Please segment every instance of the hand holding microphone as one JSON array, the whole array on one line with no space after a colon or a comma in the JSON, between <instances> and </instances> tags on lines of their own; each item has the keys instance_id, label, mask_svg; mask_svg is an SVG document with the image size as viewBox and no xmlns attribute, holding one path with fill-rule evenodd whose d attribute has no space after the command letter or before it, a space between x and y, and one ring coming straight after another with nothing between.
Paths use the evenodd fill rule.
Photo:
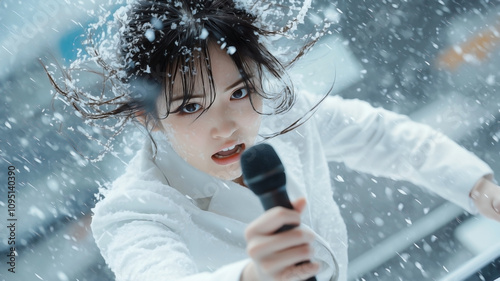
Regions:
<instances>
[{"instance_id":1,"label":"hand holding microphone","mask_svg":"<svg viewBox=\"0 0 500 281\"><path fill-rule=\"evenodd\" d=\"M262 281L273 280L299 281L303 280L312 281L317 279L313 276L319 271L319 264L308 262L312 256L312 248L311 244L314 240L314 233L299 227L300 223L300 215L306 204L304 197L290 204L286 191L286 179L282 163L272 147L266 144L261 144L253 147L244 152L241 158L241 162L245 184L255 193L259 196L264 207L267 211L248 226L245 232L245 238L247 242L247 251L252 261L245 269L242 276L242 281L250 281L257 280Z\"/></svg>"}]
</instances>

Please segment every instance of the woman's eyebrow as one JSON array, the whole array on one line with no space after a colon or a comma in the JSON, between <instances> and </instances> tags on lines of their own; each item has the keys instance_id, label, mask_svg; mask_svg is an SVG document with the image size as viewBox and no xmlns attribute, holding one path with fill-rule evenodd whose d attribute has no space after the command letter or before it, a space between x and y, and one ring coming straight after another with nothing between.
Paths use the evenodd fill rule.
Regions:
<instances>
[{"instance_id":1,"label":"woman's eyebrow","mask_svg":"<svg viewBox=\"0 0 500 281\"><path fill-rule=\"evenodd\" d=\"M244 82L244 80L245 79L241 78L239 79L230 85L226 87L225 91L229 91L231 89ZM172 102L183 99L185 97L181 96L176 96L172 98ZM205 96L201 94L197 95L195 95L190 98L202 98ZM252 76L249 76L248 79L252 79Z\"/></svg>"},{"instance_id":2,"label":"woman's eyebrow","mask_svg":"<svg viewBox=\"0 0 500 281\"><path fill-rule=\"evenodd\" d=\"M184 96L177 96L173 97L171 102L172 102L184 99ZM199 95L195 95L191 97L190 98L190 99L199 98L204 98L204 95L200 94Z\"/></svg>"},{"instance_id":3,"label":"woman's eyebrow","mask_svg":"<svg viewBox=\"0 0 500 281\"><path fill-rule=\"evenodd\" d=\"M231 89L244 82L244 80L245 79L241 78L240 79L236 81L230 85L225 89L225 91L229 91ZM252 76L250 76L249 75L248 80L252 79Z\"/></svg>"}]
</instances>

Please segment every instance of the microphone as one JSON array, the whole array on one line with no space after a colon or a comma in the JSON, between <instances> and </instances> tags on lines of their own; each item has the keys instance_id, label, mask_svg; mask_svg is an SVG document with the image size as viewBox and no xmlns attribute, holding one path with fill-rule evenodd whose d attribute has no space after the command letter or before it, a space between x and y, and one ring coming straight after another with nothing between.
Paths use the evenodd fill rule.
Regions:
<instances>
[{"instance_id":1,"label":"microphone","mask_svg":"<svg viewBox=\"0 0 500 281\"><path fill-rule=\"evenodd\" d=\"M281 206L289 209L293 209L286 191L286 178L284 166L272 146L265 144L258 144L246 150L241 156L241 164L244 182L259 198L265 210L268 210L277 206ZM274 233L278 233L292 229L299 225L283 225ZM316 277L311 277L305 281L316 281ZM310 262L305 261L297 264L297 265Z\"/></svg>"}]
</instances>

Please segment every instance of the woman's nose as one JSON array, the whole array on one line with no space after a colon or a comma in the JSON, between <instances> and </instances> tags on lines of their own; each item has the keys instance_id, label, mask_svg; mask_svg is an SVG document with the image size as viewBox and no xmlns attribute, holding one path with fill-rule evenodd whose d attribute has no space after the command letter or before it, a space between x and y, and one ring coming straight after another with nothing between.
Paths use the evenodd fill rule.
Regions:
<instances>
[{"instance_id":1,"label":"woman's nose","mask_svg":"<svg viewBox=\"0 0 500 281\"><path fill-rule=\"evenodd\" d=\"M222 116L216 120L214 120L214 122L212 126L211 133L212 137L216 139L219 138L229 138L234 134L237 129L237 125L235 121L231 118L228 116Z\"/></svg>"}]
</instances>

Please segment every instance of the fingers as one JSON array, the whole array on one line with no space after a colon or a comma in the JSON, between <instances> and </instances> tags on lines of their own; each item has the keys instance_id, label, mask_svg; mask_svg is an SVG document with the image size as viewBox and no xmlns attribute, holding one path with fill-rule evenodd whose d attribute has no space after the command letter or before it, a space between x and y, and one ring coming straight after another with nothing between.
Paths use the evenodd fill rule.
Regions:
<instances>
[{"instance_id":1,"label":"fingers","mask_svg":"<svg viewBox=\"0 0 500 281\"><path fill-rule=\"evenodd\" d=\"M313 255L313 251L312 247L308 244L305 244L294 247L288 248L279 252L278 252L273 255L267 256L261 260L262 267L268 272L277 273L283 269L288 267L293 266L301 262L307 261L311 259Z\"/></svg>"},{"instance_id":2,"label":"fingers","mask_svg":"<svg viewBox=\"0 0 500 281\"><path fill-rule=\"evenodd\" d=\"M299 264L300 263L312 259L313 251L309 244L303 245L291 248L285 250L257 261L258 266L265 276L271 276L273 280L284 280L288 281L293 280L304 280L315 275L319 270L319 264L310 262Z\"/></svg>"},{"instance_id":3,"label":"fingers","mask_svg":"<svg viewBox=\"0 0 500 281\"><path fill-rule=\"evenodd\" d=\"M277 233L275 232L284 225L300 225L300 214L304 210L306 203L305 197L292 202L293 210L281 207L276 207L269 210L249 224L245 232L245 238L247 241L247 252L253 261L246 271L245 276L257 276L255 280L276 280L297 281L307 279L315 275L319 269L319 264L315 263L300 263L309 260L313 257L313 249L311 244L315 238L314 232L303 228L298 227Z\"/></svg>"},{"instance_id":4,"label":"fingers","mask_svg":"<svg viewBox=\"0 0 500 281\"><path fill-rule=\"evenodd\" d=\"M300 215L298 212L281 207L276 207L268 211L263 215L257 218L257 219L250 223L245 232L245 237L247 240L252 237L258 235L268 235L273 233L285 224L296 225L300 225Z\"/></svg>"},{"instance_id":5,"label":"fingers","mask_svg":"<svg viewBox=\"0 0 500 281\"><path fill-rule=\"evenodd\" d=\"M492 207L496 213L500 214L500 198L497 198L493 200L492 203Z\"/></svg>"},{"instance_id":6,"label":"fingers","mask_svg":"<svg viewBox=\"0 0 500 281\"><path fill-rule=\"evenodd\" d=\"M319 271L320 267L319 263L313 262L311 263L306 263L296 266L292 266L288 268L278 275L278 280L295 281L306 280L316 275Z\"/></svg>"},{"instance_id":7,"label":"fingers","mask_svg":"<svg viewBox=\"0 0 500 281\"><path fill-rule=\"evenodd\" d=\"M318 273L320 268L320 264L316 262L306 263L290 266L276 274L271 276L264 276L258 273L262 272L256 268L256 265L252 260L245 268L242 274L241 281L253 281L257 280L262 281L275 280L284 281L299 281L306 280L314 276Z\"/></svg>"},{"instance_id":8,"label":"fingers","mask_svg":"<svg viewBox=\"0 0 500 281\"><path fill-rule=\"evenodd\" d=\"M480 213L485 216L500 222L500 187L488 180L484 179L480 184L476 185L471 193L471 197Z\"/></svg>"},{"instance_id":9,"label":"fingers","mask_svg":"<svg viewBox=\"0 0 500 281\"><path fill-rule=\"evenodd\" d=\"M279 233L279 234L258 237L249 241L247 247L247 251L250 256L257 259L261 259L266 256L270 255L272 253L281 251L281 250L305 244L311 243L314 241L315 237L314 233L308 230L299 228L296 228L291 230Z\"/></svg>"},{"instance_id":10,"label":"fingers","mask_svg":"<svg viewBox=\"0 0 500 281\"><path fill-rule=\"evenodd\" d=\"M291 203L294 208L294 210L299 211L297 212L302 213L303 210L306 204L306 199L303 197L300 198L295 201Z\"/></svg>"},{"instance_id":11,"label":"fingers","mask_svg":"<svg viewBox=\"0 0 500 281\"><path fill-rule=\"evenodd\" d=\"M500 222L500 188L497 195L494 199L491 200L491 206L489 210L490 215L489 217L499 222Z\"/></svg>"}]
</instances>

